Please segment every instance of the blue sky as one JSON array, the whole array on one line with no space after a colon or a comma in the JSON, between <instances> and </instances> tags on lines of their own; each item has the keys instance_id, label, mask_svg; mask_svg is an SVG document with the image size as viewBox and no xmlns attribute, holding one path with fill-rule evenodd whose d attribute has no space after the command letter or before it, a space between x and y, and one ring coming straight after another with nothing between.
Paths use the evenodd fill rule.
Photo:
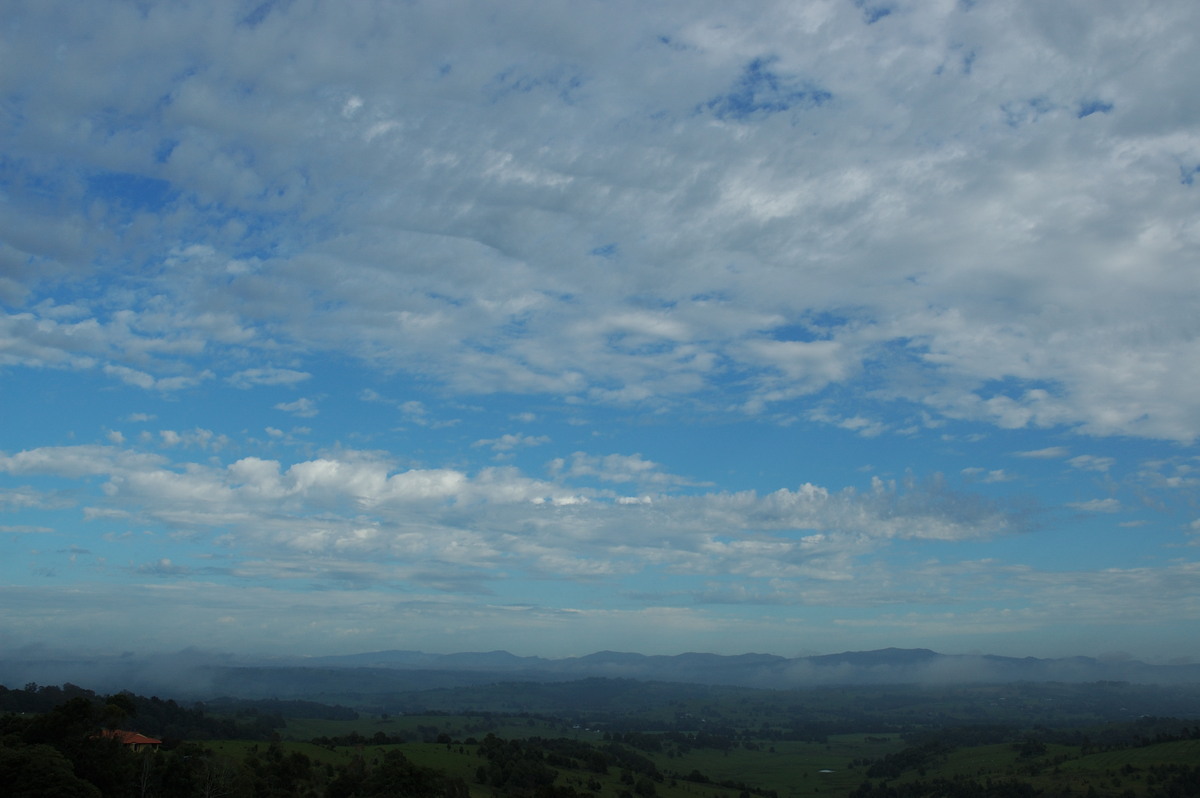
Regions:
<instances>
[{"instance_id":1,"label":"blue sky","mask_svg":"<svg viewBox=\"0 0 1200 798\"><path fill-rule=\"evenodd\" d=\"M1200 6L1179 2L592 2L12 2L0 27L0 649L133 653L195 648L244 654L324 654L398 648L441 652L500 649L556 657L602 650L801 654L892 646L1024 656L1131 655L1159 662L1200 657L1200 185L1200 96L1195 92Z\"/></svg>"}]
</instances>

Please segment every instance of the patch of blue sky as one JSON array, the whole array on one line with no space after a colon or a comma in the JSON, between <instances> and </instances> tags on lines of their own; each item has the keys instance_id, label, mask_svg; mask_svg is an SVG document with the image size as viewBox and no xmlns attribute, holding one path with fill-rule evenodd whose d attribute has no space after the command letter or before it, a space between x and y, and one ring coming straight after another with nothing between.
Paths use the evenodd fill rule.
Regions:
<instances>
[{"instance_id":1,"label":"patch of blue sky","mask_svg":"<svg viewBox=\"0 0 1200 798\"><path fill-rule=\"evenodd\" d=\"M822 311L807 314L798 322L769 328L766 333L773 339L779 341L788 341L809 342L821 340L829 340L835 332L851 323L852 317L831 311Z\"/></svg>"},{"instance_id":2,"label":"patch of blue sky","mask_svg":"<svg viewBox=\"0 0 1200 798\"><path fill-rule=\"evenodd\" d=\"M582 74L564 65L559 65L540 71L528 71L523 67L514 65L495 75L485 88L487 94L493 102L510 95L530 94L536 91L546 91L555 94L568 106L576 102L575 92L586 84Z\"/></svg>"},{"instance_id":3,"label":"patch of blue sky","mask_svg":"<svg viewBox=\"0 0 1200 798\"><path fill-rule=\"evenodd\" d=\"M160 211L178 195L168 180L124 172L101 172L88 177L88 197L115 202L128 209L138 211Z\"/></svg>"},{"instance_id":4,"label":"patch of blue sky","mask_svg":"<svg viewBox=\"0 0 1200 798\"><path fill-rule=\"evenodd\" d=\"M1068 510L1046 511L1039 515L1037 526L1024 532L995 535L984 539L957 541L951 544L934 541L913 541L905 544L906 556L934 559L944 562L970 562L991 561L998 564L997 570L1004 571L1027 566L1046 572L1088 572L1162 565L1178 555L1178 543L1162 530L1152 527L1130 528L1121 526L1119 516L1072 512ZM889 557L897 557L899 552L888 552Z\"/></svg>"},{"instance_id":5,"label":"patch of blue sky","mask_svg":"<svg viewBox=\"0 0 1200 798\"><path fill-rule=\"evenodd\" d=\"M963 53L961 61L962 73L966 75L970 75L977 57L977 53L975 49L971 49Z\"/></svg>"},{"instance_id":6,"label":"patch of blue sky","mask_svg":"<svg viewBox=\"0 0 1200 798\"><path fill-rule=\"evenodd\" d=\"M208 221L206 234L216 240L224 239L227 253L234 259L245 260L265 260L290 256L297 248L297 237L312 240L320 239L325 232L319 220L313 220L313 224L305 230L295 230L294 218L285 214L272 215L230 211L214 216Z\"/></svg>"},{"instance_id":7,"label":"patch of blue sky","mask_svg":"<svg viewBox=\"0 0 1200 798\"><path fill-rule=\"evenodd\" d=\"M0 96L0 131L8 133L16 133L26 124L26 117L25 104L29 98L21 94L13 93Z\"/></svg>"},{"instance_id":8,"label":"patch of blue sky","mask_svg":"<svg viewBox=\"0 0 1200 798\"><path fill-rule=\"evenodd\" d=\"M126 534L112 537L112 542L97 553L122 562L122 568L127 574L126 580L131 578L144 582L174 582L199 581L210 584L244 587L248 585L265 586L269 584L269 580L249 575L241 571L246 561L255 559L230 556L224 552L214 553L220 547L215 545L213 540L222 530L209 530L188 542L177 541L169 557L161 557L161 551L145 532L129 530Z\"/></svg>"},{"instance_id":9,"label":"patch of blue sky","mask_svg":"<svg viewBox=\"0 0 1200 798\"><path fill-rule=\"evenodd\" d=\"M1001 110L1004 116L1005 123L1014 128L1036 121L1042 116L1058 108L1046 97L1034 97L1028 99L1012 101L1002 105Z\"/></svg>"},{"instance_id":10,"label":"patch of blue sky","mask_svg":"<svg viewBox=\"0 0 1200 798\"><path fill-rule=\"evenodd\" d=\"M754 607L756 613L764 612L763 608L775 606L789 606L797 603L795 599L775 588L755 585L748 587L742 579L730 578L717 575L705 579L703 584L699 585L691 581L674 603L680 606L695 605L749 606Z\"/></svg>"},{"instance_id":11,"label":"patch of blue sky","mask_svg":"<svg viewBox=\"0 0 1200 798\"><path fill-rule=\"evenodd\" d=\"M905 458L896 455L893 461L881 462L877 455L878 446L860 438L846 436L845 431L810 425L781 428L775 421L725 416L709 418L681 409L664 416L614 411L608 412L578 433L572 427L560 433L572 436L570 445L598 452L638 452L646 459L659 463L663 472L677 475L694 484L673 486L673 492L698 494L714 490L740 491L755 490L762 494L781 489L793 490L807 482L837 490L849 486L869 488L872 469L903 473ZM636 494L638 486L630 485L628 491ZM687 419L686 427L676 422Z\"/></svg>"},{"instance_id":12,"label":"patch of blue sky","mask_svg":"<svg viewBox=\"0 0 1200 798\"><path fill-rule=\"evenodd\" d=\"M65 197L70 196L76 193L73 176L65 169L49 171L38 168L30 159L0 155L0 189L21 200L25 204L43 207L50 206L59 206Z\"/></svg>"},{"instance_id":13,"label":"patch of blue sky","mask_svg":"<svg viewBox=\"0 0 1200 798\"><path fill-rule=\"evenodd\" d=\"M89 495L100 496L98 486L85 490L81 488L78 480L61 477L29 473L7 476L0 483L0 546L61 547L63 543L63 530L69 530L83 523L80 501ZM19 563L11 558L0 557L0 574L9 571L20 571Z\"/></svg>"},{"instance_id":14,"label":"patch of blue sky","mask_svg":"<svg viewBox=\"0 0 1200 798\"><path fill-rule=\"evenodd\" d=\"M122 519L85 515L101 505L103 499L98 490L94 493L73 490L61 496L64 506L60 508L42 508L36 513L18 510L5 512L0 537L0 583L10 585L43 582L48 578L70 581L106 581L117 584L127 578L127 573L96 567L95 557L104 557L111 562L120 562L130 546L116 547L104 537L116 540L134 537ZM47 495L44 500L50 502L60 498Z\"/></svg>"},{"instance_id":15,"label":"patch of blue sky","mask_svg":"<svg viewBox=\"0 0 1200 798\"><path fill-rule=\"evenodd\" d=\"M275 7L280 6L286 6L290 4L289 0L266 0L257 5L247 14L242 19L239 24L252 29L258 27L270 14Z\"/></svg>"},{"instance_id":16,"label":"patch of blue sky","mask_svg":"<svg viewBox=\"0 0 1200 798\"><path fill-rule=\"evenodd\" d=\"M149 396L145 391L124 385L105 375L98 367L72 370L53 368L27 368L21 370L21 391L0 391L0 413L5 419L3 441L0 445L0 451L11 453L40 446L60 446L96 442L102 429L110 429L138 403ZM7 369L0 371L0 380L8 378L13 372ZM65 404L74 407L71 413L63 415L61 409ZM87 397L87 401L79 401L79 397Z\"/></svg>"},{"instance_id":17,"label":"patch of blue sky","mask_svg":"<svg viewBox=\"0 0 1200 798\"><path fill-rule=\"evenodd\" d=\"M819 107L833 99L832 93L811 82L780 74L771 69L771 65L777 61L777 57L770 56L756 58L749 62L729 93L710 99L703 107L720 119L728 119L737 121L784 112L794 109L805 109Z\"/></svg>"},{"instance_id":18,"label":"patch of blue sky","mask_svg":"<svg viewBox=\"0 0 1200 798\"><path fill-rule=\"evenodd\" d=\"M960 43L956 43L949 48L957 57L958 74L965 75L970 75L978 56L976 48L968 48L964 45ZM947 73L952 64L948 62L941 62L934 70L934 74L939 76Z\"/></svg>"},{"instance_id":19,"label":"patch of blue sky","mask_svg":"<svg viewBox=\"0 0 1200 798\"><path fill-rule=\"evenodd\" d=\"M691 302L698 303L728 303L733 301L734 295L732 292L725 290L714 290L690 295L688 298Z\"/></svg>"},{"instance_id":20,"label":"patch of blue sky","mask_svg":"<svg viewBox=\"0 0 1200 798\"><path fill-rule=\"evenodd\" d=\"M179 144L179 140L172 138L163 138L154 149L154 162L159 165L166 164L174 151Z\"/></svg>"},{"instance_id":21,"label":"patch of blue sky","mask_svg":"<svg viewBox=\"0 0 1200 798\"><path fill-rule=\"evenodd\" d=\"M334 235L327 218L311 215L301 218L298 207L290 207L290 203L280 208L270 208L271 193L277 196L283 189L269 187L256 200L264 200L261 204L254 202L236 206L214 201L202 201L193 196L177 198L180 203L189 202L190 224L182 231L181 240L212 242L219 251L236 259L267 259L287 256L304 247Z\"/></svg>"},{"instance_id":22,"label":"patch of blue sky","mask_svg":"<svg viewBox=\"0 0 1200 798\"><path fill-rule=\"evenodd\" d=\"M26 159L18 159L8 155L0 154L0 188L8 188L18 185L18 182L26 172Z\"/></svg>"},{"instance_id":23,"label":"patch of blue sky","mask_svg":"<svg viewBox=\"0 0 1200 798\"><path fill-rule=\"evenodd\" d=\"M675 341L652 338L641 334L619 332L607 334L603 338L606 350L618 353L623 356L650 357L671 355L679 349L679 344ZM602 390L620 390L626 386L625 380L617 379L597 381L596 387Z\"/></svg>"},{"instance_id":24,"label":"patch of blue sky","mask_svg":"<svg viewBox=\"0 0 1200 798\"><path fill-rule=\"evenodd\" d=\"M1077 118L1081 119L1096 114L1107 114L1112 112L1114 108L1113 103L1094 98L1081 101L1077 112Z\"/></svg>"},{"instance_id":25,"label":"patch of blue sky","mask_svg":"<svg viewBox=\"0 0 1200 798\"><path fill-rule=\"evenodd\" d=\"M1029 398L1031 392L1042 391L1052 394L1059 392L1059 386L1052 382L1046 380L1028 379L1011 376L1001 378L985 380L975 392L980 395L986 397L1004 396L1016 400Z\"/></svg>"},{"instance_id":26,"label":"patch of blue sky","mask_svg":"<svg viewBox=\"0 0 1200 798\"><path fill-rule=\"evenodd\" d=\"M326 410L326 406L340 399L336 377L318 382L306 380L293 383L257 384L240 390L237 402L221 402L220 397L229 395L231 380L236 382L243 369L232 368L183 392L182 396L167 395L153 402L143 401L138 404L155 417L155 428L186 429L201 427L240 441L244 435L254 439L246 445L271 447L271 438L265 431L267 427L289 430L299 427L309 428L316 425L317 417ZM176 408L180 399L201 406L212 406L212 411L179 412ZM306 364L289 363L305 371ZM256 367L255 363L245 362L247 369Z\"/></svg>"},{"instance_id":27,"label":"patch of blue sky","mask_svg":"<svg viewBox=\"0 0 1200 798\"><path fill-rule=\"evenodd\" d=\"M854 5L862 11L864 22L869 25L871 25L892 14L894 10L892 6L881 3L873 3L868 0L854 0Z\"/></svg>"},{"instance_id":28,"label":"patch of blue sky","mask_svg":"<svg viewBox=\"0 0 1200 798\"><path fill-rule=\"evenodd\" d=\"M534 313L527 311L516 315L509 315L497 329L480 338L471 339L470 344L475 350L487 352L498 352L502 349L510 346L513 338L525 338L535 333L529 322L535 321Z\"/></svg>"},{"instance_id":29,"label":"patch of blue sky","mask_svg":"<svg viewBox=\"0 0 1200 798\"><path fill-rule=\"evenodd\" d=\"M811 326L806 324L789 324L771 328L768 332L770 338L777 341L792 342L809 342L827 339L829 335L825 332L816 330Z\"/></svg>"},{"instance_id":30,"label":"patch of blue sky","mask_svg":"<svg viewBox=\"0 0 1200 798\"><path fill-rule=\"evenodd\" d=\"M104 373L99 366L86 370L30 369L24 373L22 395L4 398L3 411L13 423L4 440L4 449L8 453L45 446L108 446L131 447L150 452L160 451L163 443L162 429L186 433L198 429L211 430L215 439L198 456L237 457L243 446L271 448L272 438L263 431L268 426L291 428L289 413L273 409L275 404L293 401L299 395L295 387L262 385L245 392L234 402L228 401L227 372L201 381L197 386L180 391L167 393L130 386ZM73 402L77 407L67 418L54 409ZM75 401L68 394L87 395L87 401ZM229 438L229 444L218 446L222 434ZM187 437L180 446L187 451ZM42 430L39 437L31 430Z\"/></svg>"},{"instance_id":31,"label":"patch of blue sky","mask_svg":"<svg viewBox=\"0 0 1200 798\"><path fill-rule=\"evenodd\" d=\"M693 49L689 44L681 41L677 38L668 34L661 34L656 37L656 41L660 44L672 50L681 52Z\"/></svg>"},{"instance_id":32,"label":"patch of blue sky","mask_svg":"<svg viewBox=\"0 0 1200 798\"><path fill-rule=\"evenodd\" d=\"M627 301L630 306L644 309L655 310L669 310L678 307L679 303L677 300L653 294L632 294L627 297Z\"/></svg>"},{"instance_id":33,"label":"patch of blue sky","mask_svg":"<svg viewBox=\"0 0 1200 798\"><path fill-rule=\"evenodd\" d=\"M611 259L617 256L619 250L617 243L608 243L594 248L589 252L590 255L606 259Z\"/></svg>"}]
</instances>

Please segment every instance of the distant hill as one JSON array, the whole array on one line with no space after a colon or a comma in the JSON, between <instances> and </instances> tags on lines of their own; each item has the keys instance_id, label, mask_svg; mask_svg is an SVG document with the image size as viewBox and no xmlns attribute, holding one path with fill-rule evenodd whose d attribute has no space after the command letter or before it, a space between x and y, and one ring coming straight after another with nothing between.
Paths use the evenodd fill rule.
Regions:
<instances>
[{"instance_id":1,"label":"distant hill","mask_svg":"<svg viewBox=\"0 0 1200 798\"><path fill-rule=\"evenodd\" d=\"M82 659L10 656L0 660L0 684L17 687L32 681L48 684L71 682L95 689L125 689L201 698L217 696L300 698L351 691L364 696L510 682L560 682L591 678L609 678L708 685L786 689L821 685L1010 683L1015 682L1088 682L1115 681L1154 684L1200 684L1200 665L1153 665L1131 659L1109 660L1081 657L1048 659L977 655L947 655L924 649L885 649L793 658L762 654L724 655L689 653L668 656L604 651L583 656L557 659L514 655L505 651L433 654L403 649L343 655L254 661L192 651L147 657L130 656Z\"/></svg>"},{"instance_id":2,"label":"distant hill","mask_svg":"<svg viewBox=\"0 0 1200 798\"><path fill-rule=\"evenodd\" d=\"M519 657L503 651L441 655L402 651L387 651L339 657L319 657L288 661L292 667L361 667L474 673L480 678L522 679L533 681L605 677L766 688L837 684L931 683L935 684L1027 681L1177 683L1200 683L1200 665L1153 665L1132 659L1109 660L1081 657L1050 659L1005 657L993 655L945 655L926 649L886 649L792 658L763 654L723 655L692 653L666 656L605 651L578 657L555 659Z\"/></svg>"}]
</instances>

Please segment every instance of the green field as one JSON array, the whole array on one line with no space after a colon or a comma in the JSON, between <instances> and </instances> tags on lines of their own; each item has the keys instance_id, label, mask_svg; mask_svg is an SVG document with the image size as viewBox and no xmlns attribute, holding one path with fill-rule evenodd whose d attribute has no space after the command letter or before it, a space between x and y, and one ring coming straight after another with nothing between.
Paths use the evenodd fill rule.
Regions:
<instances>
[{"instance_id":1,"label":"green field","mask_svg":"<svg viewBox=\"0 0 1200 798\"><path fill-rule=\"evenodd\" d=\"M824 742L745 739L726 750L695 748L686 751L668 742L658 751L638 751L654 763L663 778L654 784L654 795L668 798L738 798L742 785L763 793L773 792L780 798L845 795L869 779L868 765L905 749L910 744L893 732L830 735ZM477 770L487 762L479 753L478 741L488 734L510 740L567 738L603 748L608 744L601 732L541 718L427 714L391 716L363 716L356 720L289 719L280 744L285 751L302 753L316 763L339 765L359 756L372 763L388 751L399 750L412 762L464 780L473 796L495 795L491 787L478 783ZM1092 790L1098 795L1154 795L1147 778L1149 769L1161 764L1200 764L1200 740L1180 740L1088 754L1077 746L1049 743L1036 756L1023 755L1016 744L1010 742L958 747L930 763L887 780L897 785L935 779L978 781L1020 779L1050 795ZM601 775L584 769L559 766L555 786L598 795L621 795L631 790L616 767ZM212 744L216 751L239 758L262 744L231 741ZM306 740L343 737L354 733L368 740L361 745L318 746ZM373 742L380 735L409 739L399 744ZM451 742L427 742L440 734Z\"/></svg>"}]
</instances>

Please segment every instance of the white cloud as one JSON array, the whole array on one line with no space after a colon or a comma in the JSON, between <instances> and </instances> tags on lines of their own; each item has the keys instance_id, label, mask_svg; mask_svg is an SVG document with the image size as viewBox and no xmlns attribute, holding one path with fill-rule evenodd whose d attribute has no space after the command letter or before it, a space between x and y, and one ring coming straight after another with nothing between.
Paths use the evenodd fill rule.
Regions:
<instances>
[{"instance_id":1,"label":"white cloud","mask_svg":"<svg viewBox=\"0 0 1200 798\"><path fill-rule=\"evenodd\" d=\"M876 437L888 430L888 425L879 420L857 415L846 417L831 412L825 408L819 408L809 412L808 417L812 420L832 425L855 433L863 437L870 438Z\"/></svg>"},{"instance_id":2,"label":"white cloud","mask_svg":"<svg viewBox=\"0 0 1200 798\"><path fill-rule=\"evenodd\" d=\"M488 447L497 452L508 452L519 447L538 446L550 442L549 436L538 436L514 434L509 433L494 439L482 439L477 441L472 445L476 447Z\"/></svg>"},{"instance_id":3,"label":"white cloud","mask_svg":"<svg viewBox=\"0 0 1200 798\"><path fill-rule=\"evenodd\" d=\"M43 509L56 509L74 506L77 501L69 493L39 490L29 486L19 486L0 490L0 510L13 511L38 508Z\"/></svg>"},{"instance_id":4,"label":"white cloud","mask_svg":"<svg viewBox=\"0 0 1200 798\"><path fill-rule=\"evenodd\" d=\"M1061 459L1069 456L1069 448L1058 446L1040 449L1013 453L1017 456L1021 457L1039 459Z\"/></svg>"},{"instance_id":5,"label":"white cloud","mask_svg":"<svg viewBox=\"0 0 1200 798\"><path fill-rule=\"evenodd\" d=\"M669 486L697 484L687 478L667 473L661 470L661 465L643 458L640 454L626 455L615 454L600 456L592 455L582 452L574 452L569 459L557 458L548 464L549 471L557 477L576 479L594 477L604 482L627 483L631 482L646 485Z\"/></svg>"},{"instance_id":6,"label":"white cloud","mask_svg":"<svg viewBox=\"0 0 1200 798\"><path fill-rule=\"evenodd\" d=\"M311 373L291 369L271 368L257 368L239 371L226 379L237 388L248 388L261 385L293 385L311 378Z\"/></svg>"},{"instance_id":7,"label":"white cloud","mask_svg":"<svg viewBox=\"0 0 1200 798\"><path fill-rule=\"evenodd\" d=\"M50 534L55 532L53 528L27 525L0 525L0 534L24 535L29 534Z\"/></svg>"},{"instance_id":8,"label":"white cloud","mask_svg":"<svg viewBox=\"0 0 1200 798\"><path fill-rule=\"evenodd\" d=\"M180 432L173 430L160 430L158 434L163 447L175 447L182 446L214 451L222 449L230 444L230 439L226 436L207 429L197 428L192 430Z\"/></svg>"},{"instance_id":9,"label":"white cloud","mask_svg":"<svg viewBox=\"0 0 1200 798\"><path fill-rule=\"evenodd\" d=\"M13 474L50 474L70 478L76 478L95 475L132 472L159 467L167 462L161 456L108 446L87 445L83 446L45 447L22 451L12 455L0 454L0 471Z\"/></svg>"},{"instance_id":10,"label":"white cloud","mask_svg":"<svg viewBox=\"0 0 1200 798\"><path fill-rule=\"evenodd\" d=\"M963 468L963 474L986 484L999 483L1013 481L1016 477L1008 473L1003 469L994 469L990 470L977 467Z\"/></svg>"},{"instance_id":11,"label":"white cloud","mask_svg":"<svg viewBox=\"0 0 1200 798\"><path fill-rule=\"evenodd\" d=\"M284 411L303 418L315 417L319 413L314 400L306 397L302 397L294 401L285 403L279 403L273 406L275 409Z\"/></svg>"},{"instance_id":12,"label":"white cloud","mask_svg":"<svg viewBox=\"0 0 1200 798\"><path fill-rule=\"evenodd\" d=\"M1072 458L1068 461L1072 467L1083 470L1106 472L1110 470L1116 463L1114 458L1101 456L1089 455L1081 455Z\"/></svg>"},{"instance_id":13,"label":"white cloud","mask_svg":"<svg viewBox=\"0 0 1200 798\"><path fill-rule=\"evenodd\" d=\"M1111 498L1088 500L1090 501L1068 503L1068 506L1084 512L1097 513L1112 513L1119 512L1122 508L1118 499Z\"/></svg>"},{"instance_id":14,"label":"white cloud","mask_svg":"<svg viewBox=\"0 0 1200 798\"><path fill-rule=\"evenodd\" d=\"M145 372L123 366L108 364L103 367L104 373L118 378L123 382L136 387L161 391L177 391L192 387L213 376L211 371L205 370L195 375L167 377L155 377Z\"/></svg>"},{"instance_id":15,"label":"white cloud","mask_svg":"<svg viewBox=\"0 0 1200 798\"><path fill-rule=\"evenodd\" d=\"M317 553L335 559L315 567L319 571L367 561L420 581L423 567L440 573L462 567L524 568L556 579L636 573L651 567L692 574L735 573L757 579L777 577L850 578L853 559L898 539L951 540L985 537L1020 530L1020 519L968 496L955 494L935 484L900 486L875 479L869 492L832 491L812 485L767 494L714 492L688 496L659 495L652 501L609 500L526 477L515 468L485 468L474 474L448 468L396 470L369 453L348 453L283 465L278 461L246 456L223 467L193 463L169 464L158 457L105 447L36 450L0 460L0 469L12 472L105 477L103 505L88 510L90 519L105 519L106 507L119 512L113 517L167 532L199 533L236 532L241 558L257 557L308 573L315 568L297 559ZM655 464L632 457L574 458L577 477L639 481L658 473Z\"/></svg>"}]
</instances>

